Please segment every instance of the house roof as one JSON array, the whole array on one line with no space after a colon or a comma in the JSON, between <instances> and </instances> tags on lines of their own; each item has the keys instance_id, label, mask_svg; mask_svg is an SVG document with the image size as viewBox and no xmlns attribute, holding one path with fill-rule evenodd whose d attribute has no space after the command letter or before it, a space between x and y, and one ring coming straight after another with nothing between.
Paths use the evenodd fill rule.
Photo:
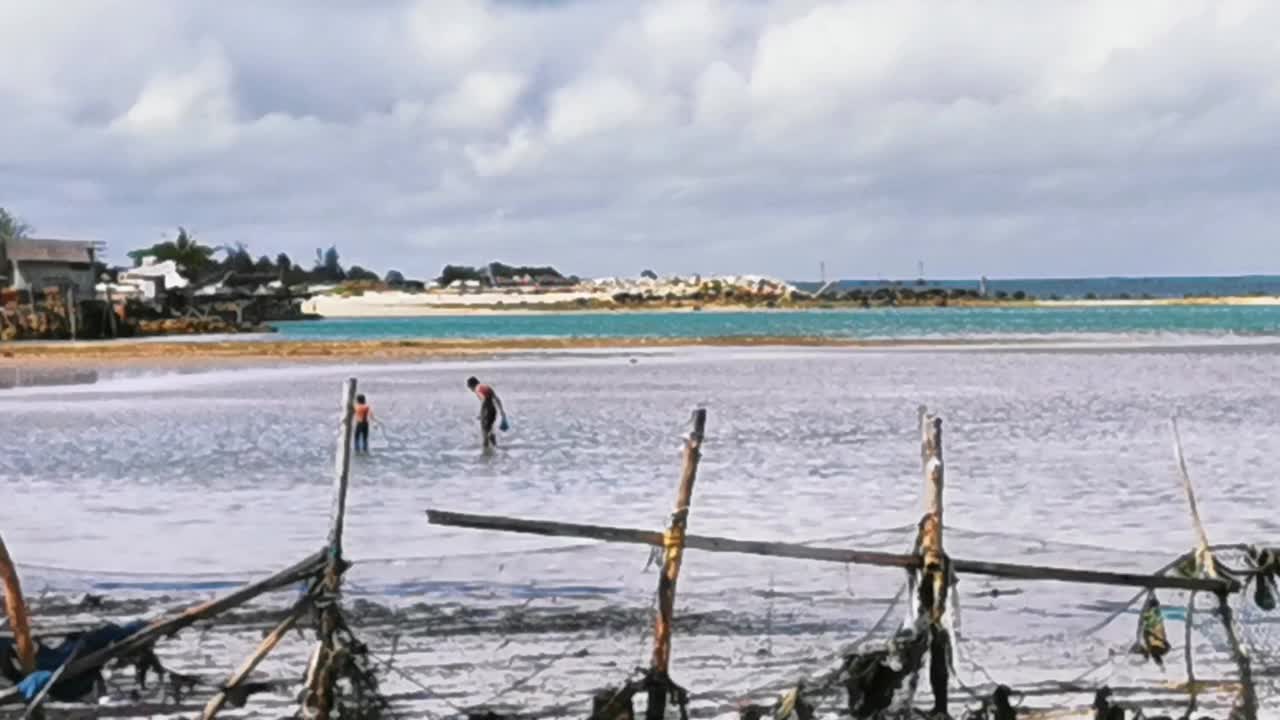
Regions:
<instances>
[{"instance_id":1,"label":"house roof","mask_svg":"<svg viewBox=\"0 0 1280 720\"><path fill-rule=\"evenodd\" d=\"M87 241L78 241L47 239L22 238L8 240L6 252L8 260L22 262L47 262L85 264L92 263L95 243Z\"/></svg>"}]
</instances>

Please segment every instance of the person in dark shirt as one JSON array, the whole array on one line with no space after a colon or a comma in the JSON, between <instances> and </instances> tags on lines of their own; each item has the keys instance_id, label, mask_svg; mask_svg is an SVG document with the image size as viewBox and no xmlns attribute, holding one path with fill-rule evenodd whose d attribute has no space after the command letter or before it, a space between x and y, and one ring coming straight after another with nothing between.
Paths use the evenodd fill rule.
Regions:
<instances>
[{"instance_id":1,"label":"person in dark shirt","mask_svg":"<svg viewBox=\"0 0 1280 720\"><path fill-rule=\"evenodd\" d=\"M505 412L501 401L491 386L482 383L474 376L467 379L467 388L481 400L480 419L483 447L487 450L497 446L497 442L494 427L500 416L504 430L507 423Z\"/></svg>"}]
</instances>

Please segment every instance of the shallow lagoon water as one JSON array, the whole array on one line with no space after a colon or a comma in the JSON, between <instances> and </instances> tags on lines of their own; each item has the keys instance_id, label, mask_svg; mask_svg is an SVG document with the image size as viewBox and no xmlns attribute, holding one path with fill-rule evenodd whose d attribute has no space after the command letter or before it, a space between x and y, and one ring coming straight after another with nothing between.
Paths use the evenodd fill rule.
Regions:
<instances>
[{"instance_id":1,"label":"shallow lagoon water","mask_svg":"<svg viewBox=\"0 0 1280 720\"><path fill-rule=\"evenodd\" d=\"M394 318L329 318L321 320L278 323L280 338L290 340L376 340L437 338L450 339L531 337L548 338L687 338L741 336L817 337L850 339L975 338L1119 337L1202 336L1210 337L1275 335L1280 332L1280 305L1160 306L941 308L934 307L706 312L637 311L528 314L522 313Z\"/></svg>"},{"instance_id":2,"label":"shallow lagoon water","mask_svg":"<svg viewBox=\"0 0 1280 720\"><path fill-rule=\"evenodd\" d=\"M689 532L900 551L907 549L922 508L916 406L923 403L945 418L947 549L957 557L1150 571L1192 545L1193 538L1173 461L1168 418L1177 411L1203 514L1214 541L1273 543L1280 528L1270 466L1280 447L1280 358L1271 349L1243 347L1221 352L705 350L339 368L322 366L221 370L198 374L104 373L92 385L20 388L0 393L7 451L0 455L0 525L32 591L199 594L290 563L321 546L327 529L341 379L355 373L387 430L374 432L374 453L354 461L347 536L353 594L388 604L447 603L648 609L656 580L645 549L429 526L425 508L643 527L662 526L674 501L681 437L693 406L708 407L708 434ZM826 670L823 661L878 620L901 583L900 572L690 552L680 584L679 613L720 619L676 639L675 672L690 686L745 692L761 679L737 680L766 647L774 666L767 679ZM1093 638L1079 634L1132 596L1127 590L966 578L960 587L967 655L1005 683L1073 677L1120 651L1105 673L1148 683L1182 678L1122 656L1134 636L1129 618ZM479 454L475 404L462 383L473 372L497 386L514 423L495 457ZM616 681L645 656L645 627L591 631L591 641L613 643ZM546 673L602 684L600 657ZM518 705L547 688L539 685L507 694ZM498 659L475 648L477 672ZM984 680L974 665L961 670L974 685ZM502 688L502 671L483 681Z\"/></svg>"}]
</instances>

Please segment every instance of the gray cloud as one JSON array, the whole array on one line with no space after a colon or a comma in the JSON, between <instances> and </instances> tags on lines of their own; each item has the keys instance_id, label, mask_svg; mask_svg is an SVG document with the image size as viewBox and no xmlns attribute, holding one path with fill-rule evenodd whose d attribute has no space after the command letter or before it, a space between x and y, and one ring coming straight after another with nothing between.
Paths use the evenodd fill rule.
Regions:
<instances>
[{"instance_id":1,"label":"gray cloud","mask_svg":"<svg viewBox=\"0 0 1280 720\"><path fill-rule=\"evenodd\" d=\"M429 276L445 262L551 262L580 274L713 271L812 276L820 259L844 276L909 276L921 258L932 276L1280 272L1272 209L1280 206L1280 47L1273 39L1280 6L1258 0L932 3L925 0L656 0L646 3L449 0L246 4L147 0L18 0L0 6L0 118L0 201L48 234L102 238L117 257L182 223L211 243L246 242L252 250L309 258L316 247L337 243L349 262Z\"/></svg>"}]
</instances>

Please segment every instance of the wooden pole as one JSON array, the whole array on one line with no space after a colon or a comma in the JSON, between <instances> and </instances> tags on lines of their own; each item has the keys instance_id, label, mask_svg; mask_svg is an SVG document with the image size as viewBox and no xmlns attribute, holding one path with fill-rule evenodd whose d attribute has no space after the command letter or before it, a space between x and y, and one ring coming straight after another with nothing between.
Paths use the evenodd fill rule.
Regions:
<instances>
[{"instance_id":1,"label":"wooden pole","mask_svg":"<svg viewBox=\"0 0 1280 720\"><path fill-rule=\"evenodd\" d=\"M325 566L325 557L323 553L317 553L304 560L263 580L248 585L226 596L190 608L176 615L154 621L144 629L122 641L79 659L68 668L67 675L71 678L100 667L113 659L130 654L152 643L160 637L171 635L201 620L215 616L249 601L263 594L284 588L306 579L315 577Z\"/></svg>"},{"instance_id":2,"label":"wooden pole","mask_svg":"<svg viewBox=\"0 0 1280 720\"><path fill-rule=\"evenodd\" d=\"M1197 592L1193 591L1189 594L1184 621L1184 659L1189 697L1189 704L1186 714L1188 718L1196 710L1198 703L1198 690L1194 668L1193 629L1196 598Z\"/></svg>"},{"instance_id":3,"label":"wooden pole","mask_svg":"<svg viewBox=\"0 0 1280 720\"><path fill-rule=\"evenodd\" d=\"M203 720L213 720L227 703L227 691L235 688L245 681L261 662L279 643L304 615L310 610L313 597L309 595L296 605L292 612L274 628L271 632L261 643L252 655L233 673L224 686L206 705L203 715Z\"/></svg>"},{"instance_id":4,"label":"wooden pole","mask_svg":"<svg viewBox=\"0 0 1280 720\"><path fill-rule=\"evenodd\" d=\"M117 319L114 302L109 283L107 283L105 292L107 315L107 321L110 331L112 340L118 337Z\"/></svg>"},{"instance_id":5,"label":"wooden pole","mask_svg":"<svg viewBox=\"0 0 1280 720\"><path fill-rule=\"evenodd\" d=\"M346 502L351 460L351 446L353 431L353 419L357 389L357 379L349 378L344 384L342 392L342 417L339 442L335 463L334 493L329 536L330 571L336 570L341 561Z\"/></svg>"},{"instance_id":6,"label":"wooden pole","mask_svg":"<svg viewBox=\"0 0 1280 720\"><path fill-rule=\"evenodd\" d=\"M3 583L5 595L5 608L6 616L13 629L15 647L20 665L25 676L35 670L35 650L30 628L28 612L17 571L2 537L0 537L0 579Z\"/></svg>"},{"instance_id":7,"label":"wooden pole","mask_svg":"<svg viewBox=\"0 0 1280 720\"><path fill-rule=\"evenodd\" d=\"M944 467L942 451L942 419L929 415L923 406L920 412L922 455L925 484L925 514L921 529L921 552L923 568L922 586L929 586L930 607L920 609L930 614L930 683L934 698L934 713L943 716L947 714L949 677L948 664L950 639L942 623L948 592L949 576L943 546L943 505Z\"/></svg>"},{"instance_id":8,"label":"wooden pole","mask_svg":"<svg viewBox=\"0 0 1280 720\"><path fill-rule=\"evenodd\" d=\"M1239 708L1244 720L1255 720L1257 716L1257 698L1252 679L1251 661L1247 650L1240 639L1227 592L1218 589L1217 594L1219 614L1240 675L1241 691ZM1216 561L1199 511L1193 484L1185 460L1176 417L1171 417L1175 458L1187 499L1197 543L1196 555L1198 568L1201 575L1211 579L1219 579Z\"/></svg>"},{"instance_id":9,"label":"wooden pole","mask_svg":"<svg viewBox=\"0 0 1280 720\"><path fill-rule=\"evenodd\" d=\"M685 533L701 451L706 421L706 410L700 408L693 412L693 429L685 441L682 470L675 508L672 514L668 530L663 539L665 551L664 563L659 581L658 600L659 611L655 623L654 647L651 665L653 676L648 692L647 720L662 720L666 709L673 615L677 581L682 563Z\"/></svg>"},{"instance_id":10,"label":"wooden pole","mask_svg":"<svg viewBox=\"0 0 1280 720\"><path fill-rule=\"evenodd\" d=\"M1039 580L1156 589L1195 590L1214 592L1238 592L1241 584L1228 578L1212 579L1088 570L1047 566L969 560L950 558L953 572L1023 580ZM714 536L685 535L684 548L713 552L733 553L919 570L923 566L919 555L822 547L781 542L750 541ZM585 538L612 542L664 547L664 533L650 530L523 519L500 516L459 513L428 509L428 519L432 524L557 537Z\"/></svg>"},{"instance_id":11,"label":"wooden pole","mask_svg":"<svg viewBox=\"0 0 1280 720\"><path fill-rule=\"evenodd\" d=\"M354 407L357 390L357 379L351 377L343 384L341 425L335 462L334 493L327 552L327 558L322 587L325 600L319 623L319 661L309 689L309 704L315 720L328 720L333 712L338 668L337 658L346 651L340 645L337 631L341 621L338 602L343 574L346 568L342 553L345 512L350 470Z\"/></svg>"},{"instance_id":12,"label":"wooden pole","mask_svg":"<svg viewBox=\"0 0 1280 720\"><path fill-rule=\"evenodd\" d=\"M78 339L79 320L79 308L76 296L76 287L70 284L67 289L68 317L69 326L72 340L74 341Z\"/></svg>"}]
</instances>

